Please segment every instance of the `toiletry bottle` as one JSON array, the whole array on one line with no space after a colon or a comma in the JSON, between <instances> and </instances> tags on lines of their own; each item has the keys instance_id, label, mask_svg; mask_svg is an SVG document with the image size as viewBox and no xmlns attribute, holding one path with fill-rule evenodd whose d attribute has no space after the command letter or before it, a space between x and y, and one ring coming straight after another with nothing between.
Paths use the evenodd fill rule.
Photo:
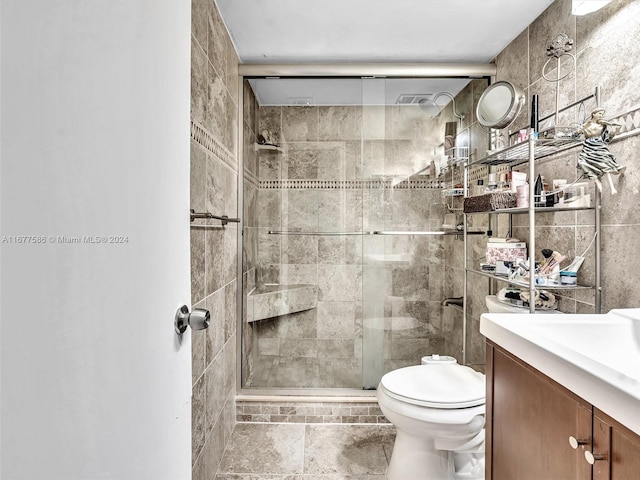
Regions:
<instances>
[{"instance_id":1,"label":"toiletry bottle","mask_svg":"<svg viewBox=\"0 0 640 480\"><path fill-rule=\"evenodd\" d=\"M432 179L436 177L436 165L434 160L431 160L430 164L429 165L429 175Z\"/></svg>"},{"instance_id":2,"label":"toiletry bottle","mask_svg":"<svg viewBox=\"0 0 640 480\"><path fill-rule=\"evenodd\" d=\"M549 185L545 183L544 185L544 189L546 198L546 206L549 207L553 207L557 202L557 196L556 194L552 194L550 193L554 191L553 189L549 190Z\"/></svg>"},{"instance_id":3,"label":"toiletry bottle","mask_svg":"<svg viewBox=\"0 0 640 480\"><path fill-rule=\"evenodd\" d=\"M536 207L542 207L546 206L546 198L544 194L543 181L541 175L539 174L536 179L534 186L534 203Z\"/></svg>"},{"instance_id":4,"label":"toiletry bottle","mask_svg":"<svg viewBox=\"0 0 640 480\"><path fill-rule=\"evenodd\" d=\"M497 178L495 173L491 173L490 175L489 173L489 179L487 187L485 190L485 193L489 193L492 191L496 190L498 186L497 182Z\"/></svg>"},{"instance_id":5,"label":"toiletry bottle","mask_svg":"<svg viewBox=\"0 0 640 480\"><path fill-rule=\"evenodd\" d=\"M531 120L530 125L533 131L534 138L538 138L539 121L538 110L538 95L536 94L532 96L531 113Z\"/></svg>"},{"instance_id":6,"label":"toiletry bottle","mask_svg":"<svg viewBox=\"0 0 640 480\"><path fill-rule=\"evenodd\" d=\"M482 179L478 179L473 191L472 196L478 196L484 194L484 180Z\"/></svg>"},{"instance_id":7,"label":"toiletry bottle","mask_svg":"<svg viewBox=\"0 0 640 480\"><path fill-rule=\"evenodd\" d=\"M529 205L529 186L526 182L524 185L520 185L516 187L516 206L520 208L527 208Z\"/></svg>"}]
</instances>

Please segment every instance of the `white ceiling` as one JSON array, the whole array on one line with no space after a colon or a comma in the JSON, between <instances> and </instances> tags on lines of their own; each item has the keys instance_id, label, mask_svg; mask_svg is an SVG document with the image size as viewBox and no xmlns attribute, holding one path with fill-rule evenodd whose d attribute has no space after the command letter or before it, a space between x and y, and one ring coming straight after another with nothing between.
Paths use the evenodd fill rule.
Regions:
<instances>
[{"instance_id":1,"label":"white ceiling","mask_svg":"<svg viewBox=\"0 0 640 480\"><path fill-rule=\"evenodd\" d=\"M243 63L384 62L463 62L488 63L551 4L554 0L215 0Z\"/></svg>"},{"instance_id":2,"label":"white ceiling","mask_svg":"<svg viewBox=\"0 0 640 480\"><path fill-rule=\"evenodd\" d=\"M546 9L554 0L215 0L234 43L242 64L342 63L488 63ZM301 103L322 104L351 104L363 101L362 85L345 80L339 85L337 80L285 79L278 80L252 80L252 86L261 105L281 105ZM455 96L469 81L457 79L422 79L416 80L386 79L384 100L367 101L365 94L364 103L394 103L400 94L435 94L444 90ZM437 104L446 105L449 99L443 96Z\"/></svg>"}]
</instances>

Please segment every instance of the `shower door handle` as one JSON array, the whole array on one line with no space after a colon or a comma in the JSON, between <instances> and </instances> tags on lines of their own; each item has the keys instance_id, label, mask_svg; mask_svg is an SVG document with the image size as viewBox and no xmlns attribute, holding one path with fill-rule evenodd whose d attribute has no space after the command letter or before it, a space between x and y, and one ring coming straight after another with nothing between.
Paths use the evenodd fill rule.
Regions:
<instances>
[{"instance_id":1,"label":"shower door handle","mask_svg":"<svg viewBox=\"0 0 640 480\"><path fill-rule=\"evenodd\" d=\"M177 310L175 317L174 324L175 331L179 335L183 334L189 325L194 330L202 330L208 328L210 321L210 313L208 310L196 308L189 314L189 309L185 304Z\"/></svg>"}]
</instances>

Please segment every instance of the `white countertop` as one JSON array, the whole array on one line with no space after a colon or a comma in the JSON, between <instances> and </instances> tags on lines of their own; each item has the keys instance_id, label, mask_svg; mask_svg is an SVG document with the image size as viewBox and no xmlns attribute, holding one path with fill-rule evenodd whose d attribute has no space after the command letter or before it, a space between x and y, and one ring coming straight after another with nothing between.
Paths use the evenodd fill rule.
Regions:
<instances>
[{"instance_id":1,"label":"white countertop","mask_svg":"<svg viewBox=\"0 0 640 480\"><path fill-rule=\"evenodd\" d=\"M537 315L533 314L485 314L481 315L480 332L487 338L540 371L640 435L640 308L614 310L602 315L568 314Z\"/></svg>"}]
</instances>

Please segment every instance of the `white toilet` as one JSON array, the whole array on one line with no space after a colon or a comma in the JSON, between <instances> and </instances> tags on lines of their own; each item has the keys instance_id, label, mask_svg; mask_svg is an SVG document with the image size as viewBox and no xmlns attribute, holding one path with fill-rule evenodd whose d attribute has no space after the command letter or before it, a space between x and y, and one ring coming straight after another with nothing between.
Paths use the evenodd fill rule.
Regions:
<instances>
[{"instance_id":1,"label":"white toilet","mask_svg":"<svg viewBox=\"0 0 640 480\"><path fill-rule=\"evenodd\" d=\"M377 390L377 399L382 412L396 428L396 438L387 474L388 480L441 480L484 479L485 376L468 367L445 361L406 367L391 371L382 377Z\"/></svg>"}]
</instances>

